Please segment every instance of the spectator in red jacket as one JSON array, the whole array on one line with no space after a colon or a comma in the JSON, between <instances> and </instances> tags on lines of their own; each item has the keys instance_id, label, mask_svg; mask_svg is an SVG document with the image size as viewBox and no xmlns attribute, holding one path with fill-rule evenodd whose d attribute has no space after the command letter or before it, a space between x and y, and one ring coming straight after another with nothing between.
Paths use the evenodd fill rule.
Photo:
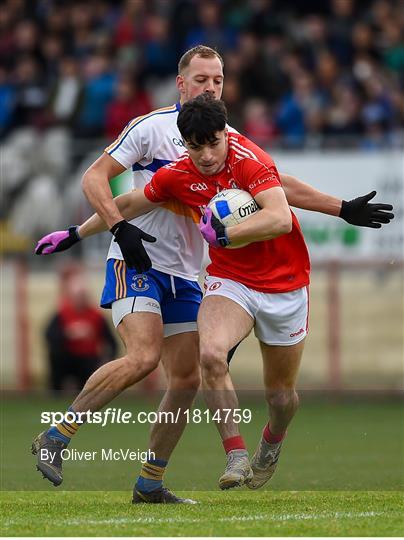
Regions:
<instances>
[{"instance_id":1,"label":"spectator in red jacket","mask_svg":"<svg viewBox=\"0 0 404 540\"><path fill-rule=\"evenodd\" d=\"M109 104L106 115L105 134L111 140L116 139L126 124L135 117L149 113L153 107L149 96L146 92L139 89L137 84L134 79L129 76L122 76L117 83L115 99Z\"/></svg>"},{"instance_id":2,"label":"spectator in red jacket","mask_svg":"<svg viewBox=\"0 0 404 540\"><path fill-rule=\"evenodd\" d=\"M117 343L108 325L99 308L95 306L90 298L83 272L74 268L73 271L61 276L61 286L62 292L59 306L56 313L51 319L45 331L45 336L48 347L49 357L50 379L49 383L50 389L57 392L63 390L68 379L72 379L77 389L81 389L90 375L105 361L116 357Z\"/></svg>"}]
</instances>

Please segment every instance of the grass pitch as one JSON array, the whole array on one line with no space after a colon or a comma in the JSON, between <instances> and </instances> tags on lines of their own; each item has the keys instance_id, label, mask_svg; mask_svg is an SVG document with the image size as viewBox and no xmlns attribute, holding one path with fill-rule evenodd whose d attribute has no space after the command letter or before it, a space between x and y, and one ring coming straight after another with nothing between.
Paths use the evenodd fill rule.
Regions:
<instances>
[{"instance_id":1,"label":"grass pitch","mask_svg":"<svg viewBox=\"0 0 404 540\"><path fill-rule=\"evenodd\" d=\"M399 402L366 401L362 399L344 403L302 399L301 408L290 429L276 474L271 482L261 490L251 491L246 488L224 492L218 491L217 480L226 464L215 426L204 423L188 426L170 462L165 483L178 494L196 499L199 504L194 506L130 505L131 490L141 464L126 461L108 462L68 462L64 464L65 478L61 488L54 488L35 471L35 458L28 453L31 440L44 427L39 424L40 411L64 411L67 400L24 399L9 399L2 401L1 484L1 534L9 536L384 536L400 535L404 529L403 512L403 437L402 408ZM103 447L147 449L149 425L116 425L103 428L88 425L82 428L71 445L79 450L99 449ZM253 422L240 425L251 453L254 449L266 417L266 409L261 400L246 401L243 397L241 405L252 409ZM114 401L114 406L129 410L154 410L155 403L130 400Z\"/></svg>"},{"instance_id":2,"label":"grass pitch","mask_svg":"<svg viewBox=\"0 0 404 540\"><path fill-rule=\"evenodd\" d=\"M47 492L3 492L1 498L3 521L2 534L9 536L388 536L401 535L403 530L402 497L396 492L254 492L242 490L230 492L185 492L199 501L198 505L191 506L171 505L160 506L128 504L130 493L116 492L60 492L56 494Z\"/></svg>"}]
</instances>

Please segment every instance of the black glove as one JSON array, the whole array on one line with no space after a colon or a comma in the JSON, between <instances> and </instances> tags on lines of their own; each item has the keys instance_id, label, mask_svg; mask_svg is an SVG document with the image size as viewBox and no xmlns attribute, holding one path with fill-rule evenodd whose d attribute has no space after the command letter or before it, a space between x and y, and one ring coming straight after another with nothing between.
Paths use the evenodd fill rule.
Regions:
<instances>
[{"instance_id":1,"label":"black glove","mask_svg":"<svg viewBox=\"0 0 404 540\"><path fill-rule=\"evenodd\" d=\"M72 226L67 229L69 230L61 231L56 231L47 235L39 240L36 246L35 251L36 255L45 255L66 250L81 240L81 239L78 233L78 226Z\"/></svg>"},{"instance_id":2,"label":"black glove","mask_svg":"<svg viewBox=\"0 0 404 540\"><path fill-rule=\"evenodd\" d=\"M135 268L140 274L150 269L152 265L149 257L143 245L142 240L149 242L155 242L156 238L146 233L137 227L123 220L114 225L110 230L119 246L122 252L123 257L126 263L129 268Z\"/></svg>"},{"instance_id":3,"label":"black glove","mask_svg":"<svg viewBox=\"0 0 404 540\"><path fill-rule=\"evenodd\" d=\"M339 216L350 224L373 228L381 228L382 224L387 224L394 218L394 214L390 212L393 208L391 204L379 204L369 203L369 201L375 197L377 191L372 191L366 195L347 201L343 200Z\"/></svg>"}]
</instances>

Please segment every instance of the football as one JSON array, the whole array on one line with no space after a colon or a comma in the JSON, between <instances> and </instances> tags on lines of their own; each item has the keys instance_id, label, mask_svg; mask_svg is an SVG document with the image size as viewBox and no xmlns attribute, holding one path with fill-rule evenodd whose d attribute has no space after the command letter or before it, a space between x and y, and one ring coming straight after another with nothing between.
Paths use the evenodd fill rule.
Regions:
<instances>
[{"instance_id":1,"label":"football","mask_svg":"<svg viewBox=\"0 0 404 540\"><path fill-rule=\"evenodd\" d=\"M242 223L258 210L260 210L254 198L248 192L238 189L225 189L213 197L208 204L208 207L212 210L213 214L224 226L229 227Z\"/></svg>"},{"instance_id":2,"label":"football","mask_svg":"<svg viewBox=\"0 0 404 540\"><path fill-rule=\"evenodd\" d=\"M213 197L208 204L208 206L212 211L213 215L226 227L231 227L241 223L247 219L256 212L259 208L254 198L246 191L238 189L225 189ZM241 244L225 246L229 249L235 249L243 247L247 245L245 242Z\"/></svg>"}]
</instances>

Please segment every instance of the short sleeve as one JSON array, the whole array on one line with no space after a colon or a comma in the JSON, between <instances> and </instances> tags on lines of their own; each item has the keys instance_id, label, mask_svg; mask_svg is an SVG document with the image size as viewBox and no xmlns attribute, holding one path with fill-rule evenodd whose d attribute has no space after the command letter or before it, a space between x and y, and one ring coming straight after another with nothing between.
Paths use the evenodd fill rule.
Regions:
<instances>
[{"instance_id":1,"label":"short sleeve","mask_svg":"<svg viewBox=\"0 0 404 540\"><path fill-rule=\"evenodd\" d=\"M123 130L116 140L103 151L112 157L127 169L145 157L147 152L147 146L144 142L147 138L147 122L142 122L143 117L139 117L131 121Z\"/></svg>"},{"instance_id":2,"label":"short sleeve","mask_svg":"<svg viewBox=\"0 0 404 540\"><path fill-rule=\"evenodd\" d=\"M265 163L254 159L245 158L239 165L240 169L238 177L241 181L245 190L250 192L254 196L262 191L274 187L281 186L280 176L274 163L269 158Z\"/></svg>"},{"instance_id":3,"label":"short sleeve","mask_svg":"<svg viewBox=\"0 0 404 540\"><path fill-rule=\"evenodd\" d=\"M144 191L145 196L152 202L159 203L167 201L171 199L171 194L169 189L170 183L170 171L164 167L156 172L153 176L150 182L145 186Z\"/></svg>"}]
</instances>

